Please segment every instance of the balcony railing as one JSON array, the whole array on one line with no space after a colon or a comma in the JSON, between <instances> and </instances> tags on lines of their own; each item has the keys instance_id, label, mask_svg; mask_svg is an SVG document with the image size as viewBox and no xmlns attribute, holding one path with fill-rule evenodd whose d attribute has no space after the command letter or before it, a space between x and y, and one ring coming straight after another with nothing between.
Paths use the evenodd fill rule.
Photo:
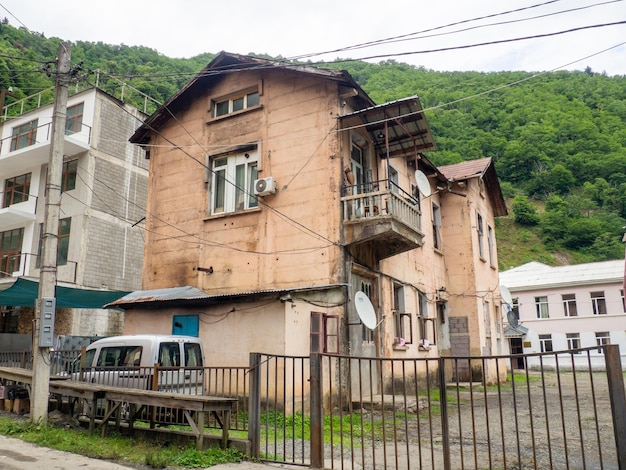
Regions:
<instances>
[{"instance_id":1,"label":"balcony railing","mask_svg":"<svg viewBox=\"0 0 626 470\"><path fill-rule=\"evenodd\" d=\"M391 216L411 228L421 231L421 214L418 201L391 181L383 180L344 187L344 195L341 200L343 204L343 220L351 222L360 221L365 218L384 217Z\"/></svg>"},{"instance_id":2,"label":"balcony railing","mask_svg":"<svg viewBox=\"0 0 626 470\"><path fill-rule=\"evenodd\" d=\"M10 136L0 139L0 156L5 156L13 152L26 149L36 145L49 144L51 137L51 129L52 123L48 122L40 125L36 128L36 137L35 141L28 145L13 149L11 143L15 136ZM84 140L86 145L90 144L92 128L86 124L82 124L80 131L72 134L66 134L65 138L75 136L80 141ZM70 151L65 151L64 154L73 155L71 148ZM87 133L83 133L83 129L86 129ZM80 151L85 149L76 149Z\"/></svg>"},{"instance_id":3,"label":"balcony railing","mask_svg":"<svg viewBox=\"0 0 626 470\"><path fill-rule=\"evenodd\" d=\"M422 246L424 235L421 230L421 213L419 205L419 201L389 180L383 180L363 184L344 187L343 195L341 199L342 203L344 227L344 242L356 257L373 257L374 260L387 258Z\"/></svg>"}]
</instances>

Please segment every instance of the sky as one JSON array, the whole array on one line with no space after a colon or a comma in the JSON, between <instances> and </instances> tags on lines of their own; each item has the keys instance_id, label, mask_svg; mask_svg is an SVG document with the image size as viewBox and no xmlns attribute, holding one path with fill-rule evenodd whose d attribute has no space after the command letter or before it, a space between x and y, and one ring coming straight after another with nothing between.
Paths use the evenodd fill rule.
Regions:
<instances>
[{"instance_id":1,"label":"sky","mask_svg":"<svg viewBox=\"0 0 626 470\"><path fill-rule=\"evenodd\" d=\"M54 0L0 0L0 18L6 17L11 25L69 41L85 41L148 47L172 58L185 58L208 52L259 53L290 58L311 54L310 59L315 62L340 58L365 59L374 62L391 59L439 71L523 71L583 70L587 67L611 75L626 75L626 0L438 0L431 2L416 0L294 0L229 0L225 1L191 0L112 0L92 2L74 2ZM428 51L542 35L534 39L435 52ZM344 48L389 39L402 39L349 50ZM473 21L468 21L517 9L521 11ZM577 28L585 29L557 35L552 34ZM617 22L624 22L618 25L587 28Z\"/></svg>"}]
</instances>

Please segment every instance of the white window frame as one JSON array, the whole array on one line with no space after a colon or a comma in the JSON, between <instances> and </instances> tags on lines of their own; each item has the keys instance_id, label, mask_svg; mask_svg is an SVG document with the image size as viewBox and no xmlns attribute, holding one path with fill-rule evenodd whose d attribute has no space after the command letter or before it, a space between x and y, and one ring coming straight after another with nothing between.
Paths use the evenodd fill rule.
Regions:
<instances>
[{"instance_id":1,"label":"white window frame","mask_svg":"<svg viewBox=\"0 0 626 470\"><path fill-rule=\"evenodd\" d=\"M244 152L215 156L210 160L211 170L210 211L211 215L217 215L258 208L258 200L254 193L254 181L258 179L259 161L258 148ZM239 173L240 181L237 181L238 171L242 171L243 166L243 175ZM222 200L218 200L218 195L222 195Z\"/></svg>"},{"instance_id":2,"label":"white window frame","mask_svg":"<svg viewBox=\"0 0 626 470\"><path fill-rule=\"evenodd\" d=\"M554 351L552 339L552 335L550 334L540 334L539 336L540 350L542 353L552 352Z\"/></svg>"},{"instance_id":3,"label":"white window frame","mask_svg":"<svg viewBox=\"0 0 626 470\"><path fill-rule=\"evenodd\" d=\"M549 305L547 296L539 296L535 297L535 301L536 313L537 318L540 319L550 318L549 311Z\"/></svg>"},{"instance_id":4,"label":"white window frame","mask_svg":"<svg viewBox=\"0 0 626 470\"><path fill-rule=\"evenodd\" d=\"M590 292L590 296L592 305L592 311L593 315L604 315L608 313L605 294L604 291L593 291L595 292Z\"/></svg>"},{"instance_id":5,"label":"white window frame","mask_svg":"<svg viewBox=\"0 0 626 470\"><path fill-rule=\"evenodd\" d=\"M611 344L610 339L610 332L606 331L604 332L595 332L596 342L596 343L598 347L598 352L599 354L603 354L603 350L602 346L606 345Z\"/></svg>"},{"instance_id":6,"label":"white window frame","mask_svg":"<svg viewBox=\"0 0 626 470\"><path fill-rule=\"evenodd\" d=\"M227 97L215 99L212 106L212 118L219 118L243 111L247 109L256 107L260 105L260 94L257 88L256 89L243 92ZM224 110L224 106L226 106L227 110Z\"/></svg>"},{"instance_id":7,"label":"white window frame","mask_svg":"<svg viewBox=\"0 0 626 470\"><path fill-rule=\"evenodd\" d=\"M576 299L575 294L562 294L562 300L564 316L567 317L573 317L578 316Z\"/></svg>"},{"instance_id":8,"label":"white window frame","mask_svg":"<svg viewBox=\"0 0 626 470\"><path fill-rule=\"evenodd\" d=\"M580 334L578 333L568 333L567 332L566 337L568 348L569 350L573 350L574 354L580 354L581 343L580 340Z\"/></svg>"}]
</instances>

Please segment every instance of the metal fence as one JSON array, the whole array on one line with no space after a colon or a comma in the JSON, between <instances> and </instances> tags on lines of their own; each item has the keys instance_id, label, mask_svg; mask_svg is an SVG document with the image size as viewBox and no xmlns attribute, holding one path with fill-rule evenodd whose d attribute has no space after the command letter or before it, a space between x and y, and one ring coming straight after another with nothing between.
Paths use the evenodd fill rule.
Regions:
<instances>
[{"instance_id":1,"label":"metal fence","mask_svg":"<svg viewBox=\"0 0 626 470\"><path fill-rule=\"evenodd\" d=\"M251 365L250 436L254 456L263 460L330 469L479 469L490 468L513 469L601 469L626 468L626 402L618 346L605 346L603 351L606 367L602 370L592 367L592 357L599 349L593 348L536 355L541 363L547 361L552 365L534 370L513 370L521 356L390 359L319 355L312 355L311 359L253 355ZM470 364L473 382L460 382L455 379ZM581 356L587 358L587 367L578 362Z\"/></svg>"}]
</instances>

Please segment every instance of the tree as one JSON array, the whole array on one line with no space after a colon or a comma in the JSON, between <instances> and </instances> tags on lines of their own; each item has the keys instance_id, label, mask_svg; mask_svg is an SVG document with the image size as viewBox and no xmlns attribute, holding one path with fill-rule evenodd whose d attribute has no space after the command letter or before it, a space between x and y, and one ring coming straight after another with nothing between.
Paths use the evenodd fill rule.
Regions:
<instances>
[{"instance_id":1,"label":"tree","mask_svg":"<svg viewBox=\"0 0 626 470\"><path fill-rule=\"evenodd\" d=\"M536 225L540 220L535 207L525 196L515 196L512 202L512 207L515 222L521 225Z\"/></svg>"}]
</instances>

